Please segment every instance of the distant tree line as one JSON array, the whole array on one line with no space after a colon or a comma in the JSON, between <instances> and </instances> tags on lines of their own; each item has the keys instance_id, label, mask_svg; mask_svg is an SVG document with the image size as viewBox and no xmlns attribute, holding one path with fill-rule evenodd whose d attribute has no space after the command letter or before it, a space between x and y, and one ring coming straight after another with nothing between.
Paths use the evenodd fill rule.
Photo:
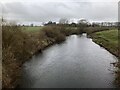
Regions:
<instances>
[{"instance_id":1,"label":"distant tree line","mask_svg":"<svg viewBox=\"0 0 120 90\"><path fill-rule=\"evenodd\" d=\"M85 19L78 20L78 22L77 23L73 22L70 23L68 19L65 19L63 18L59 20L59 23L54 22L50 21L49 22L44 24L45 26L48 25L61 25L68 26L77 27L81 26L86 27L105 27L103 26L107 27L105 26L112 27L117 27L118 26L118 22L93 22L91 23Z\"/></svg>"}]
</instances>

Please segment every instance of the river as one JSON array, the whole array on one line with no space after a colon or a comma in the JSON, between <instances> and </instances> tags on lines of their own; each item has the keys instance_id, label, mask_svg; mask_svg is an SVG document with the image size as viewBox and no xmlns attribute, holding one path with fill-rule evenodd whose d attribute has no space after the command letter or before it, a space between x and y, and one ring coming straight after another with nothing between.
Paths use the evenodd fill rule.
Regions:
<instances>
[{"instance_id":1,"label":"river","mask_svg":"<svg viewBox=\"0 0 120 90\"><path fill-rule=\"evenodd\" d=\"M115 76L112 71L114 68L110 63L117 61L117 58L110 53L106 50L93 42L92 39L86 37L86 34L82 34L84 35L72 35L68 37L66 41L60 44L56 44L44 50L43 52L32 57L32 59L28 61L23 65L22 76L20 87L23 88L111 88L115 87L114 82Z\"/></svg>"}]
</instances>

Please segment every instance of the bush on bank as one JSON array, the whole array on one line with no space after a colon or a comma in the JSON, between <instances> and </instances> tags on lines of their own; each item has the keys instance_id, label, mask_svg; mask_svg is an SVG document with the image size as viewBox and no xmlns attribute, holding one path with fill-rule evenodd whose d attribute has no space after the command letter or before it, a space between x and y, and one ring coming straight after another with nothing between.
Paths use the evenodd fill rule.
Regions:
<instances>
[{"instance_id":1,"label":"bush on bank","mask_svg":"<svg viewBox=\"0 0 120 90\"><path fill-rule=\"evenodd\" d=\"M62 30L61 27L55 26L46 26L48 27L44 27L42 31L43 32L44 32L46 36L50 38L55 39L56 42L59 43L65 40L66 36L65 38L66 34L66 33L62 31L65 31L64 28Z\"/></svg>"},{"instance_id":2,"label":"bush on bank","mask_svg":"<svg viewBox=\"0 0 120 90\"><path fill-rule=\"evenodd\" d=\"M46 47L54 43L59 43L65 40L65 34L64 34L61 32L59 27L51 27L51 26L43 28L39 33L33 34L30 35L30 34L23 32L22 28L18 26L14 25L10 26L2 26L2 45L3 53L2 51L3 59L3 63L2 74L3 78L2 82L3 88L13 88L18 84L20 76L21 67L22 63L23 63L27 60L34 54L39 51L40 51Z\"/></svg>"},{"instance_id":3,"label":"bush on bank","mask_svg":"<svg viewBox=\"0 0 120 90\"><path fill-rule=\"evenodd\" d=\"M23 60L28 57L30 53L28 52L27 48L27 44L25 44L27 40L26 39L27 35L24 33L22 33L20 27L16 26L3 26L2 29L2 58L3 56L2 63L3 63L2 66L3 64L2 72L3 70L2 74L3 72L2 79L3 77L2 82L3 87L8 87L6 88L13 87L16 82L17 82L16 79L17 78L19 77L19 67L20 67L19 63L22 63Z\"/></svg>"}]
</instances>

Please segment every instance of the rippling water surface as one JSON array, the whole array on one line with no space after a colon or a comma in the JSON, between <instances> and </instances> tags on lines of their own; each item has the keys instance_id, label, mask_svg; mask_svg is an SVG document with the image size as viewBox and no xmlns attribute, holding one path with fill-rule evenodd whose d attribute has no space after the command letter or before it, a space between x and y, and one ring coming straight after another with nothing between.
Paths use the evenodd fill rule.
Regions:
<instances>
[{"instance_id":1,"label":"rippling water surface","mask_svg":"<svg viewBox=\"0 0 120 90\"><path fill-rule=\"evenodd\" d=\"M20 87L35 88L110 88L115 87L113 83L115 78L115 77L111 70L114 68L109 64L116 61L117 59L111 54L106 50L93 42L89 37L88 39L84 33L82 36L73 35L69 36L65 42L63 43L54 45L50 47L43 51L43 53L33 56L34 57L23 65L22 79Z\"/></svg>"}]
</instances>

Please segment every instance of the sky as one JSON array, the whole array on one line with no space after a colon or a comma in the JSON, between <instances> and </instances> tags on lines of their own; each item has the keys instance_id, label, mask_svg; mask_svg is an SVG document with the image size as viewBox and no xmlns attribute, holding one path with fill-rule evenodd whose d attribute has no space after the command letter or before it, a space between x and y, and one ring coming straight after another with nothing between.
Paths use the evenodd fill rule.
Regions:
<instances>
[{"instance_id":1,"label":"sky","mask_svg":"<svg viewBox=\"0 0 120 90\"><path fill-rule=\"evenodd\" d=\"M120 0L4 0L0 1L0 16L3 16L5 19L12 20L16 21L20 23L31 23L33 22L37 24L37 23L41 22L54 21L58 22L60 18L66 18L72 22L77 22L77 20L84 18L88 20L89 21L118 21L118 1Z\"/></svg>"}]
</instances>

